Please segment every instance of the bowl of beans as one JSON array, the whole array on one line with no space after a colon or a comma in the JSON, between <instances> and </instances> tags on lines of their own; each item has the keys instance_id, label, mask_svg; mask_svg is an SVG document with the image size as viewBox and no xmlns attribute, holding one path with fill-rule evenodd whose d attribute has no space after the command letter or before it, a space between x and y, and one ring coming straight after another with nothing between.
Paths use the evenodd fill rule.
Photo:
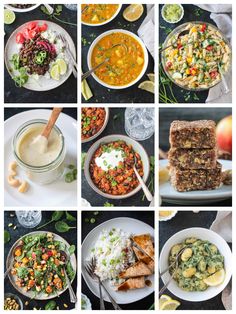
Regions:
<instances>
[{"instance_id":1,"label":"bowl of beans","mask_svg":"<svg viewBox=\"0 0 236 314\"><path fill-rule=\"evenodd\" d=\"M116 134L112 135L106 136L97 141L92 145L87 153L84 166L84 170L86 179L91 188L98 194L111 199L122 199L130 197L140 191L141 187L134 171L134 165L145 183L148 178L150 170L149 163L149 158L146 151L141 144L132 139L127 136Z\"/></svg>"},{"instance_id":2,"label":"bowl of beans","mask_svg":"<svg viewBox=\"0 0 236 314\"><path fill-rule=\"evenodd\" d=\"M108 108L98 107L82 107L81 112L81 139L82 143L85 143L93 140L101 134L104 130L105 129L109 119L109 110Z\"/></svg>"},{"instance_id":3,"label":"bowl of beans","mask_svg":"<svg viewBox=\"0 0 236 314\"><path fill-rule=\"evenodd\" d=\"M39 6L41 5L39 4L4 4L4 5L6 8L19 13L22 13L31 11L35 9Z\"/></svg>"}]
</instances>

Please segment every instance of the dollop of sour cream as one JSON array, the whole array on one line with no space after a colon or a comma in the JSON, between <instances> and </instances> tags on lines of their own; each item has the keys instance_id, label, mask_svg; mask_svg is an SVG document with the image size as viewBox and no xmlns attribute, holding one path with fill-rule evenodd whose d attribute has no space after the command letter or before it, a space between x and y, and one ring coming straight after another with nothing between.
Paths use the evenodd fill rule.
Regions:
<instances>
[{"instance_id":1,"label":"dollop of sour cream","mask_svg":"<svg viewBox=\"0 0 236 314\"><path fill-rule=\"evenodd\" d=\"M124 161L124 159L122 156L122 151L120 150L115 150L115 149L109 152L105 152L100 156L95 158L95 162L97 166L101 168L102 170L107 171L110 169L112 169L116 168L119 164L119 163Z\"/></svg>"}]
</instances>

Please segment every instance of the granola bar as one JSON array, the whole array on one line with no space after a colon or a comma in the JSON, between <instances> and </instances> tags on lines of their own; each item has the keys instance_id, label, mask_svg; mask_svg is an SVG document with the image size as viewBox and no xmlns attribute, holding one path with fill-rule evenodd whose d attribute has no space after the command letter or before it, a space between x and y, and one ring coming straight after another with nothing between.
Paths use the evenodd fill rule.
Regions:
<instances>
[{"instance_id":1,"label":"granola bar","mask_svg":"<svg viewBox=\"0 0 236 314\"><path fill-rule=\"evenodd\" d=\"M216 148L210 149L195 149L175 148L171 148L169 151L168 156L169 162L171 166L177 167L183 169L209 169L214 168L216 167L217 159L217 152Z\"/></svg>"},{"instance_id":2,"label":"granola bar","mask_svg":"<svg viewBox=\"0 0 236 314\"><path fill-rule=\"evenodd\" d=\"M216 125L214 121L210 120L188 121L180 121L176 120L171 123L169 140L172 147L185 148L214 148L216 144Z\"/></svg>"},{"instance_id":3,"label":"granola bar","mask_svg":"<svg viewBox=\"0 0 236 314\"><path fill-rule=\"evenodd\" d=\"M219 187L221 183L221 172L222 166L218 161L215 168L205 170L203 169L194 170L196 169L183 170L176 167L170 167L170 180L172 185L178 192L182 192L198 190L208 190L215 189Z\"/></svg>"}]
</instances>

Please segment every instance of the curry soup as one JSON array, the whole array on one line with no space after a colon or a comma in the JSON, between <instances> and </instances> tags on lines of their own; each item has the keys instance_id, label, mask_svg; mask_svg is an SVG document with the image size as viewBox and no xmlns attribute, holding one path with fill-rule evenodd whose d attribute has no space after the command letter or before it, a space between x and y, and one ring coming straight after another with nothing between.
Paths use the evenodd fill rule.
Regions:
<instances>
[{"instance_id":1,"label":"curry soup","mask_svg":"<svg viewBox=\"0 0 236 314\"><path fill-rule=\"evenodd\" d=\"M122 86L127 85L136 79L140 74L143 68L144 64L144 52L142 47L140 43L133 37L124 33L116 32L105 36L96 44L92 52L92 56L91 61L92 67L96 66L102 62L107 58L110 59L106 62L95 71L95 73L99 79L107 84L117 86ZM112 48L115 44L123 44L116 47Z\"/></svg>"},{"instance_id":2,"label":"curry soup","mask_svg":"<svg viewBox=\"0 0 236 314\"><path fill-rule=\"evenodd\" d=\"M116 4L82 4L81 6L82 12L81 16L82 22L89 24L100 24L105 22L111 18L117 11L120 5Z\"/></svg>"}]
</instances>

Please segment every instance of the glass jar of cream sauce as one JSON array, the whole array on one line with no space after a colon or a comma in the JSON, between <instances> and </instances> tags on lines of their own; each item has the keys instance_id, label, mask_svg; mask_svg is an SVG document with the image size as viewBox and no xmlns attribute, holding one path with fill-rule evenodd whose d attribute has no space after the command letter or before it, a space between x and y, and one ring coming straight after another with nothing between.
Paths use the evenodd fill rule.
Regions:
<instances>
[{"instance_id":1,"label":"glass jar of cream sauce","mask_svg":"<svg viewBox=\"0 0 236 314\"><path fill-rule=\"evenodd\" d=\"M13 139L13 144L14 156L18 164L26 173L30 180L42 185L50 183L60 178L64 172L64 162L66 151L64 137L59 128L55 124L52 130L47 141L45 137L43 142L38 140L48 120L36 119L27 122L18 128ZM46 140L46 147L41 147L45 145Z\"/></svg>"}]
</instances>

